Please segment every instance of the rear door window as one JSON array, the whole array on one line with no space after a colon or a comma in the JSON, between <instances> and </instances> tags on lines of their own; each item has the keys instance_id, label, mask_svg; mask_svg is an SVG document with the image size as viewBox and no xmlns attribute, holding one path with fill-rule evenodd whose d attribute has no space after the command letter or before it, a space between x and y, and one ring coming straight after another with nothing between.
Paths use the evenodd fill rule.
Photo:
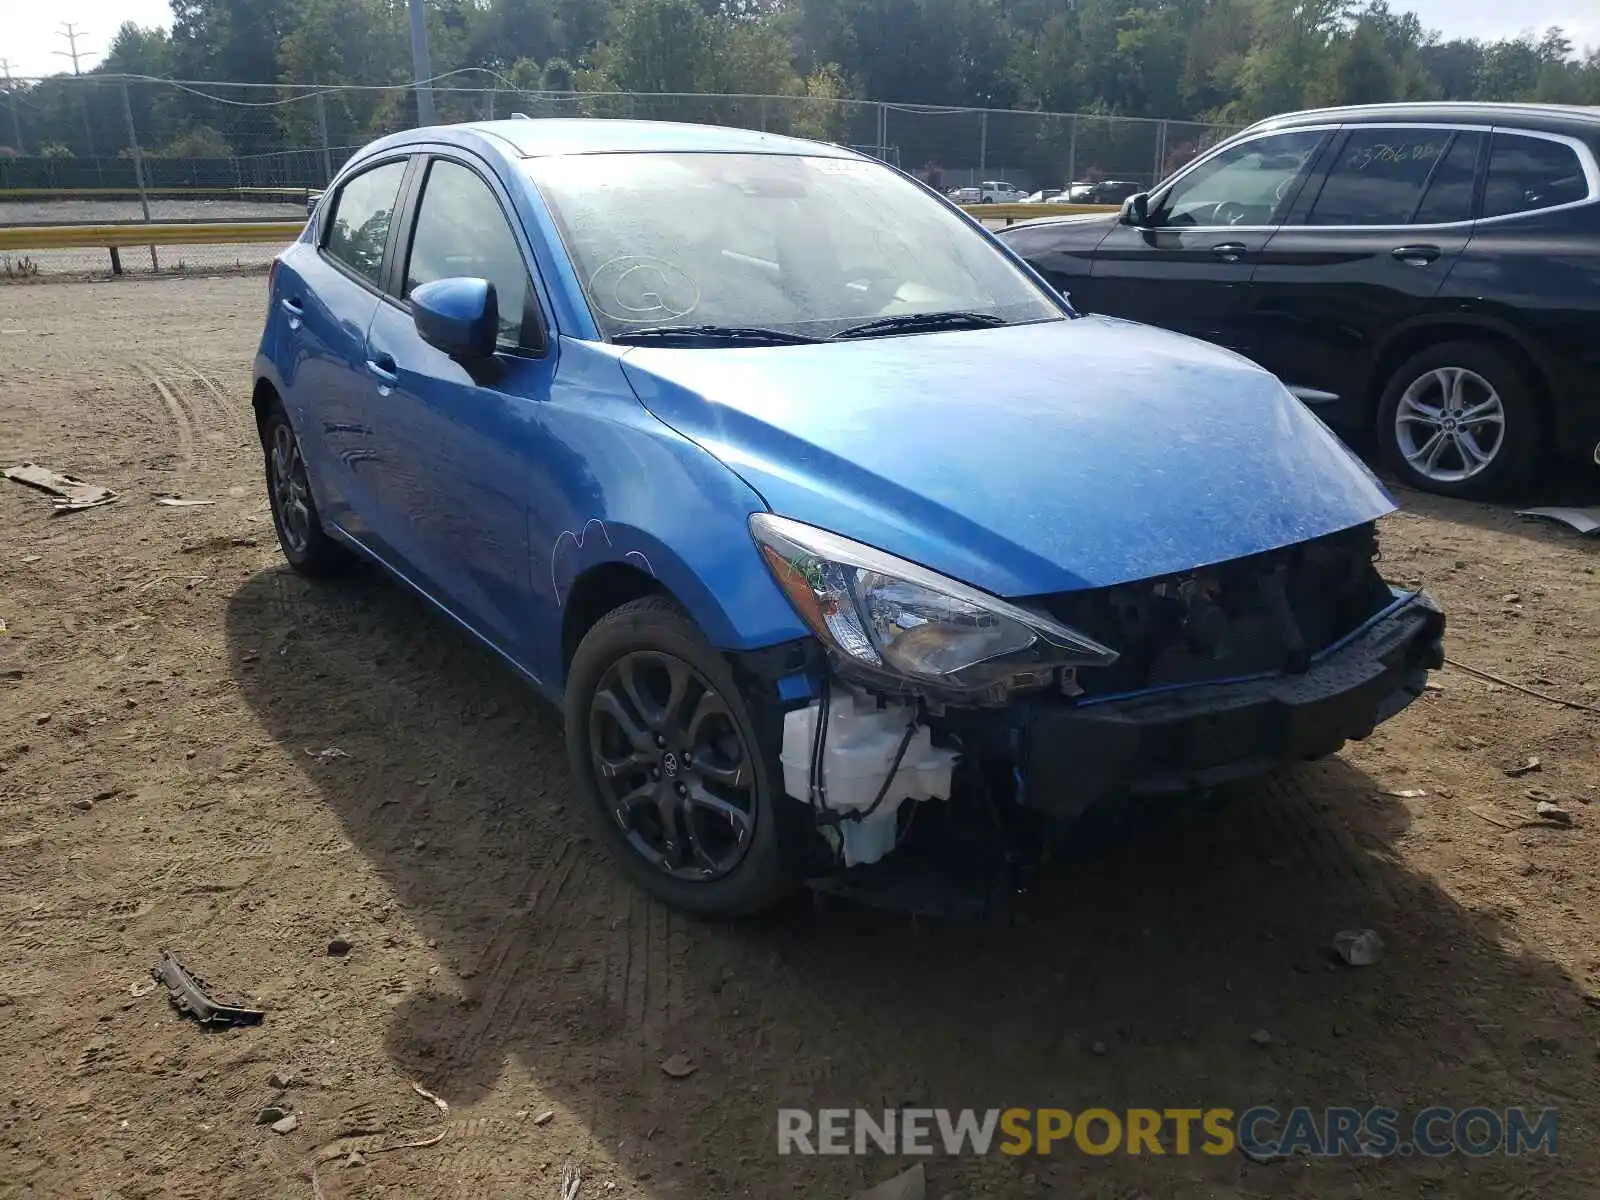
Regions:
<instances>
[{"instance_id":1,"label":"rear door window","mask_svg":"<svg viewBox=\"0 0 1600 1200\"><path fill-rule=\"evenodd\" d=\"M1421 204L1436 167L1451 148L1454 130L1418 127L1353 127L1336 156L1306 223L1315 226L1396 226L1409 224Z\"/></svg>"},{"instance_id":2,"label":"rear door window","mask_svg":"<svg viewBox=\"0 0 1600 1200\"><path fill-rule=\"evenodd\" d=\"M1472 218L1478 161L1486 135L1482 131L1464 130L1457 133L1449 149L1435 167L1422 200L1412 220L1412 224L1438 224L1467 221Z\"/></svg>"},{"instance_id":3,"label":"rear door window","mask_svg":"<svg viewBox=\"0 0 1600 1200\"><path fill-rule=\"evenodd\" d=\"M1589 183L1577 151L1569 144L1545 138L1497 131L1493 136L1483 216L1490 217L1529 212L1584 200L1589 196Z\"/></svg>"},{"instance_id":4,"label":"rear door window","mask_svg":"<svg viewBox=\"0 0 1600 1200\"><path fill-rule=\"evenodd\" d=\"M354 176L341 186L326 224L325 250L328 255L376 286L381 276L384 254L400 188L407 164L404 159L382 164Z\"/></svg>"}]
</instances>

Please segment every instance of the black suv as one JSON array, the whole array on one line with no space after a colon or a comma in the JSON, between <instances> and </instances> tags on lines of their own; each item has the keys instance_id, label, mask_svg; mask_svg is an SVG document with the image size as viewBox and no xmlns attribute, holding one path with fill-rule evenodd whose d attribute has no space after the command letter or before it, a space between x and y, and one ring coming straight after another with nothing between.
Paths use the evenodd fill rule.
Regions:
<instances>
[{"instance_id":1,"label":"black suv","mask_svg":"<svg viewBox=\"0 0 1600 1200\"><path fill-rule=\"evenodd\" d=\"M1012 226L998 235L1084 310L1166 326L1236 350L1266 367L1331 424L1349 429L1375 428L1385 456L1402 479L1420 488L1456 496L1487 496L1526 478L1545 449L1600 460L1600 109L1529 105L1422 103L1327 109L1277 117L1251 127L1205 153L1152 191L1129 198L1120 214L1054 218Z\"/></svg>"}]
</instances>

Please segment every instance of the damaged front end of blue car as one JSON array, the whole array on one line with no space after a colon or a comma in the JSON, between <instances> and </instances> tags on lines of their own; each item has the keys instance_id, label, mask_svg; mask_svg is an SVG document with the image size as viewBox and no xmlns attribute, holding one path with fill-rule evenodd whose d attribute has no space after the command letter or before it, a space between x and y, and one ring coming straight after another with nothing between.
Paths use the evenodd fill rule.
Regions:
<instances>
[{"instance_id":1,"label":"damaged front end of blue car","mask_svg":"<svg viewBox=\"0 0 1600 1200\"><path fill-rule=\"evenodd\" d=\"M770 568L826 652L814 660L802 699L786 713L782 762L789 797L805 802L823 850L806 864L814 886L899 907L943 912L987 910L1025 884L1046 842L1108 802L1195 796L1222 784L1334 753L1403 709L1424 692L1428 672L1443 665L1443 614L1427 594L1390 587L1378 573L1376 528L1371 522L1299 544L1156 579L1009 601L984 596L876 551L782 519L756 516L752 530Z\"/></svg>"}]
</instances>

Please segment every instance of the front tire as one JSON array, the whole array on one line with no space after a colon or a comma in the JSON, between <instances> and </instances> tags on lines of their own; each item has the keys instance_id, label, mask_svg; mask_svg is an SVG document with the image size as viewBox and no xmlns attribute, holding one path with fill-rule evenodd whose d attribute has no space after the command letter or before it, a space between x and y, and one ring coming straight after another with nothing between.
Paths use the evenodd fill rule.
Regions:
<instances>
[{"instance_id":1,"label":"front tire","mask_svg":"<svg viewBox=\"0 0 1600 1200\"><path fill-rule=\"evenodd\" d=\"M795 887L780 861L774 789L782 786L775 755L761 744L752 716L726 660L710 645L681 607L667 596L649 596L621 606L603 617L582 640L571 663L565 697L565 728L572 775L598 838L644 889L670 905L701 916L737 917L769 907Z\"/></svg>"},{"instance_id":2,"label":"front tire","mask_svg":"<svg viewBox=\"0 0 1600 1200\"><path fill-rule=\"evenodd\" d=\"M325 533L316 507L298 438L281 403L273 401L260 425L270 505L276 534L284 556L294 570L309 577L325 577L343 573L354 563L351 553Z\"/></svg>"},{"instance_id":3,"label":"front tire","mask_svg":"<svg viewBox=\"0 0 1600 1200\"><path fill-rule=\"evenodd\" d=\"M1403 482L1418 489L1468 499L1487 499L1503 494L1527 478L1540 453L1542 438L1541 418L1531 383L1516 363L1497 348L1456 341L1427 348L1400 365L1387 384L1379 406L1377 432L1385 460Z\"/></svg>"}]
</instances>

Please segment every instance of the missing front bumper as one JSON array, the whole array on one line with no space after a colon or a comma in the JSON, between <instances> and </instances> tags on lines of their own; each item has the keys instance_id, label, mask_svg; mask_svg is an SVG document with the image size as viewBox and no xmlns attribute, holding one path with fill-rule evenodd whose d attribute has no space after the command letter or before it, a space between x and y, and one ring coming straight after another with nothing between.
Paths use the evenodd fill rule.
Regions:
<instances>
[{"instance_id":1,"label":"missing front bumper","mask_svg":"<svg viewBox=\"0 0 1600 1200\"><path fill-rule=\"evenodd\" d=\"M1335 752L1348 740L1359 740L1422 694L1428 670L1443 666L1443 614L1424 592L1400 599L1350 641L1322 655L1303 673L1240 682L1209 684L1078 706L1038 705L1027 723L1021 800L1028 807L1064 816L1076 815L1106 795L1178 793L1202 789Z\"/></svg>"}]
</instances>

